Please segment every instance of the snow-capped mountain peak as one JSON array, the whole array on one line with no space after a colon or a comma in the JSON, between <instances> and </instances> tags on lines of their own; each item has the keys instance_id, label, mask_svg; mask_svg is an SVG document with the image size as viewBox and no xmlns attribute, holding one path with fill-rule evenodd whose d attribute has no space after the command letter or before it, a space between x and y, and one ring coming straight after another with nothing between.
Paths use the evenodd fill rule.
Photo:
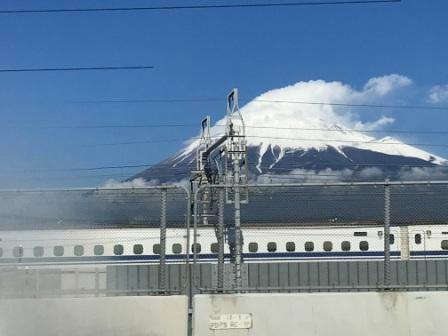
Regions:
<instances>
[{"instance_id":1,"label":"snow-capped mountain peak","mask_svg":"<svg viewBox=\"0 0 448 336\"><path fill-rule=\"evenodd\" d=\"M253 175L276 174L288 174L297 170L318 173L322 171L346 171L361 172L373 168L387 172L387 176L398 174L403 167L432 167L444 164L447 160L392 137L374 137L375 131L395 122L393 118L384 116L372 121L363 120L355 109L349 106L371 101L379 95L382 99L388 92L373 90L370 86L360 91L338 82L311 81L301 82L281 89L273 90L259 96L240 109L246 125L246 136L248 151L249 169ZM147 179L168 180L159 177L162 173L166 175L166 167L185 169L183 178L188 177L192 167L195 165L196 151L199 141L197 137L191 141L176 155L160 163L160 167L154 167L135 176ZM224 133L226 121L224 117L211 128L211 137L219 137ZM378 79L375 83L380 83L388 80L386 76Z\"/></svg>"}]
</instances>

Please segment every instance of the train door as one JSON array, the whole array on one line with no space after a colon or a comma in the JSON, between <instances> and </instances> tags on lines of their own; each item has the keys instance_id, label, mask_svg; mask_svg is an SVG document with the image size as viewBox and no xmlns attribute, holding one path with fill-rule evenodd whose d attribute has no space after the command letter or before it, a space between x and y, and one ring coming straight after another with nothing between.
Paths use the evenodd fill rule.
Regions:
<instances>
[{"instance_id":1,"label":"train door","mask_svg":"<svg viewBox=\"0 0 448 336\"><path fill-rule=\"evenodd\" d=\"M411 257L416 258L425 258L426 256L426 232L423 230L414 230L410 229L409 243L410 249L410 253Z\"/></svg>"},{"instance_id":2,"label":"train door","mask_svg":"<svg viewBox=\"0 0 448 336\"><path fill-rule=\"evenodd\" d=\"M397 257L397 253L399 254L400 252L401 238L397 229L394 228L390 230L390 235L389 239L390 245L391 255L395 258Z\"/></svg>"}]
</instances>

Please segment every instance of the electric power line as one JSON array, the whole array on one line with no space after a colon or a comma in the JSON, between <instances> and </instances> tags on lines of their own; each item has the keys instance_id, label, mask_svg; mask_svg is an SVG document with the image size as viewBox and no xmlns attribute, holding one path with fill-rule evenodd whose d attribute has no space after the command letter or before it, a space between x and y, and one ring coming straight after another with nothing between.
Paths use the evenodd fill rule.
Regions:
<instances>
[{"instance_id":1,"label":"electric power line","mask_svg":"<svg viewBox=\"0 0 448 336\"><path fill-rule=\"evenodd\" d=\"M46 126L38 127L36 128L61 129L99 129L106 128L104 129L115 128L168 128L197 127L197 124L154 124L132 125L120 125L84 125L62 126Z\"/></svg>"},{"instance_id":2,"label":"electric power line","mask_svg":"<svg viewBox=\"0 0 448 336\"><path fill-rule=\"evenodd\" d=\"M62 172L89 171L106 170L123 169L146 168L150 168L155 167L159 169L171 171L178 170L179 172L168 174L165 173L163 176L178 176L183 174L183 170L193 168L195 164L189 164L182 167L174 167L170 165L162 164L137 164L133 165L114 165L93 167L77 168L67 168L55 169L41 170L37 172ZM389 164L370 162L372 163L354 163L340 164L341 166L385 166L410 167L433 167L429 164L411 164L413 165L405 164ZM298 165L289 164L284 167L292 167L288 168L271 167L273 168L261 167L266 171L274 171L279 170L286 171L290 171L294 169L307 169ZM331 166L338 166L339 164L336 163L315 163L312 165ZM112 176L119 176L122 174L109 174L105 175L100 175L105 177ZM249 167L257 167L258 163L250 163ZM30 171L24 170L23 172L35 173L37 170Z\"/></svg>"},{"instance_id":3,"label":"electric power line","mask_svg":"<svg viewBox=\"0 0 448 336\"><path fill-rule=\"evenodd\" d=\"M346 129L313 128L291 127L260 126L256 126L246 125L246 128L253 129L262 129L285 130L313 131L336 132L346 132L369 133L387 133L420 134L448 134L448 131L443 131L439 130L431 131L407 130L399 130L395 129L385 130L368 130ZM140 125L124 124L109 125L84 125L62 126L49 126L35 127L41 129L99 129L130 128L188 128L197 127L197 124L144 124ZM212 127L226 127L226 125L215 125Z\"/></svg>"},{"instance_id":4,"label":"electric power line","mask_svg":"<svg viewBox=\"0 0 448 336\"><path fill-rule=\"evenodd\" d=\"M341 0L334 0L330 1L321 1L313 2L309 1L305 2L263 3L242 3L232 4L210 5L194 5L172 6L131 7L118 7L112 8L108 7L94 8L69 8L65 9L61 8L53 9L32 9L10 10L1 10L0 14L41 14L72 13L95 12L124 12L147 11L189 10L212 9L251 8L260 8L283 7L315 6L332 5L351 5L374 4L388 4L401 2L401 0L355 0L351 1Z\"/></svg>"},{"instance_id":5,"label":"electric power line","mask_svg":"<svg viewBox=\"0 0 448 336\"><path fill-rule=\"evenodd\" d=\"M273 100L241 98L239 100L243 102L254 103L290 104L311 105L333 106L342 107L357 107L364 108L387 109L411 109L440 110L448 110L448 106L415 105L404 105L382 104L376 104L334 103L328 102L306 101L282 100ZM72 101L71 103L78 104L105 104L110 103L114 104L133 103L180 103L225 102L225 99L219 98L177 98L173 99L134 99L100 100Z\"/></svg>"},{"instance_id":6,"label":"electric power line","mask_svg":"<svg viewBox=\"0 0 448 336\"><path fill-rule=\"evenodd\" d=\"M415 134L448 134L448 131L429 131L407 130L394 130L396 129L388 130L367 130L345 129L339 129L317 128L307 128L285 127L261 126L246 126L247 128L260 129L266 129L289 130L312 131L338 132L347 132L370 133L392 133Z\"/></svg>"},{"instance_id":7,"label":"electric power line","mask_svg":"<svg viewBox=\"0 0 448 336\"><path fill-rule=\"evenodd\" d=\"M333 142L340 143L363 144L386 145L405 145L414 146L437 147L448 147L448 144L439 144L417 143L412 143L390 142L366 141L339 140L335 139L317 139L295 138L279 137L257 136L245 136L251 138L259 138L263 139L295 141L316 142Z\"/></svg>"},{"instance_id":8,"label":"electric power line","mask_svg":"<svg viewBox=\"0 0 448 336\"><path fill-rule=\"evenodd\" d=\"M31 72L45 72L68 71L95 71L126 70L138 70L153 69L155 66L99 66L97 67L72 67L50 68L24 68L4 69L0 69L0 73Z\"/></svg>"},{"instance_id":9,"label":"electric power line","mask_svg":"<svg viewBox=\"0 0 448 336\"><path fill-rule=\"evenodd\" d=\"M370 141L358 140L360 141L352 140L324 139L308 138L283 137L263 136L244 136L247 138L252 138L274 140L298 141L311 142L318 142L349 143L354 145L357 144L387 145L406 145L411 146L434 147L448 147L448 144L440 144L418 143L387 142ZM200 139L200 137L194 137L190 138L185 138L157 140L152 140L130 141L125 142L105 143L94 144L80 145L75 145L73 146L89 147L110 146L133 145L176 142L181 142ZM211 139L216 139L221 136L215 136Z\"/></svg>"},{"instance_id":10,"label":"electric power line","mask_svg":"<svg viewBox=\"0 0 448 336\"><path fill-rule=\"evenodd\" d=\"M408 109L419 109L442 110L448 110L448 107L442 106L415 105L399 105L377 104L365 104L343 103L337 103L317 102L299 101L277 100L273 100L255 99L253 100L249 100L249 102L256 103L278 103L291 104L314 105L334 106L347 107L356 107L375 108L379 108L383 109L385 108ZM248 101L247 99L242 101Z\"/></svg>"}]
</instances>

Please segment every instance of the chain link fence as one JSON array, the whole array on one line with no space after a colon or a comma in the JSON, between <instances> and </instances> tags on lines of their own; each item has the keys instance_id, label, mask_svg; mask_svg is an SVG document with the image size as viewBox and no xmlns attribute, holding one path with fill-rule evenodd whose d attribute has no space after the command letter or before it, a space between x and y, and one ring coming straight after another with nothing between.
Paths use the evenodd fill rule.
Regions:
<instances>
[{"instance_id":1,"label":"chain link fence","mask_svg":"<svg viewBox=\"0 0 448 336\"><path fill-rule=\"evenodd\" d=\"M236 216L235 204L222 202L219 195L224 192L234 192L235 186L216 186L204 188L195 194L196 203L194 220L196 252L193 250L195 264L210 263L210 280L204 281L204 266L193 271L194 288L203 292L299 291L346 290L376 290L430 288L446 289L448 285L447 263L448 251L448 182L405 182L399 183L386 181L382 183L352 183L239 186L249 194L249 202L241 204L241 217ZM242 254L241 275L236 272L238 234L242 242Z\"/></svg>"},{"instance_id":2,"label":"chain link fence","mask_svg":"<svg viewBox=\"0 0 448 336\"><path fill-rule=\"evenodd\" d=\"M281 185L252 185L239 187L245 196L239 207L232 203L235 186L213 186L199 189L192 197L184 188L171 186L123 189L72 189L56 190L0 191L0 297L88 296L186 294L190 296L202 292L322 291L412 289L427 288L445 290L448 283L448 182L383 182L370 183L299 184Z\"/></svg>"},{"instance_id":3,"label":"chain link fence","mask_svg":"<svg viewBox=\"0 0 448 336\"><path fill-rule=\"evenodd\" d=\"M189 286L187 275L190 202L189 193L182 188L173 186L162 187L102 189L103 188L14 191L10 190L0 191L0 296L19 297L134 295L142 295L166 293L176 293ZM180 273L176 283L173 279L173 272L167 267L174 263Z\"/></svg>"}]
</instances>

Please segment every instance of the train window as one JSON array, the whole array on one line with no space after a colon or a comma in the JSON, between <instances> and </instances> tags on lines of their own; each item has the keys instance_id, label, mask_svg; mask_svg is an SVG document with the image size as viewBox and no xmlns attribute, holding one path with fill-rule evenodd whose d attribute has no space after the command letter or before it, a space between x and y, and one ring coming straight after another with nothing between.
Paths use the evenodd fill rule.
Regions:
<instances>
[{"instance_id":1,"label":"train window","mask_svg":"<svg viewBox=\"0 0 448 336\"><path fill-rule=\"evenodd\" d=\"M142 254L144 249L143 250L143 245L141 244L135 244L133 247L133 253L137 255L138 255Z\"/></svg>"},{"instance_id":2,"label":"train window","mask_svg":"<svg viewBox=\"0 0 448 336\"><path fill-rule=\"evenodd\" d=\"M441 243L441 248L445 250L448 250L448 240L442 240Z\"/></svg>"},{"instance_id":3,"label":"train window","mask_svg":"<svg viewBox=\"0 0 448 336\"><path fill-rule=\"evenodd\" d=\"M286 245L286 251L289 252L294 252L296 249L295 243L293 242L287 242Z\"/></svg>"},{"instance_id":4,"label":"train window","mask_svg":"<svg viewBox=\"0 0 448 336\"><path fill-rule=\"evenodd\" d=\"M369 243L366 241L362 241L359 243L359 247L361 251L367 251L369 248Z\"/></svg>"},{"instance_id":5,"label":"train window","mask_svg":"<svg viewBox=\"0 0 448 336\"><path fill-rule=\"evenodd\" d=\"M19 246L15 247L14 246L13 252L13 256L19 258L23 257L23 253L24 251L23 247Z\"/></svg>"},{"instance_id":6,"label":"train window","mask_svg":"<svg viewBox=\"0 0 448 336\"><path fill-rule=\"evenodd\" d=\"M201 244L197 243L196 244L192 244L192 248L191 249L193 253L200 253L201 251Z\"/></svg>"},{"instance_id":7,"label":"train window","mask_svg":"<svg viewBox=\"0 0 448 336\"><path fill-rule=\"evenodd\" d=\"M74 248L74 255L76 256L80 256L84 255L84 247L81 245L76 245Z\"/></svg>"},{"instance_id":8,"label":"train window","mask_svg":"<svg viewBox=\"0 0 448 336\"><path fill-rule=\"evenodd\" d=\"M161 248L160 244L154 244L153 247L153 253L156 254L160 254L161 252Z\"/></svg>"},{"instance_id":9,"label":"train window","mask_svg":"<svg viewBox=\"0 0 448 336\"><path fill-rule=\"evenodd\" d=\"M274 242L268 242L267 247L268 252L276 252L277 250L277 244Z\"/></svg>"},{"instance_id":10,"label":"train window","mask_svg":"<svg viewBox=\"0 0 448 336\"><path fill-rule=\"evenodd\" d=\"M312 242L305 242L304 249L305 247L305 251L310 252L314 250L314 243Z\"/></svg>"},{"instance_id":11,"label":"train window","mask_svg":"<svg viewBox=\"0 0 448 336\"><path fill-rule=\"evenodd\" d=\"M55 256L63 256L64 254L64 247L62 246L55 246L53 250L54 257Z\"/></svg>"},{"instance_id":12,"label":"train window","mask_svg":"<svg viewBox=\"0 0 448 336\"><path fill-rule=\"evenodd\" d=\"M341 243L341 247L342 251L350 251L351 247L351 245L350 241L344 241Z\"/></svg>"},{"instance_id":13,"label":"train window","mask_svg":"<svg viewBox=\"0 0 448 336\"><path fill-rule=\"evenodd\" d=\"M213 243L210 245L210 249L212 253L218 253L219 251L218 243Z\"/></svg>"},{"instance_id":14,"label":"train window","mask_svg":"<svg viewBox=\"0 0 448 336\"><path fill-rule=\"evenodd\" d=\"M258 243L254 242L250 242L249 245L249 252L254 253L258 251Z\"/></svg>"},{"instance_id":15,"label":"train window","mask_svg":"<svg viewBox=\"0 0 448 336\"><path fill-rule=\"evenodd\" d=\"M182 252L182 248L181 244L177 243L176 243L172 245L172 252L175 254L180 254Z\"/></svg>"},{"instance_id":16,"label":"train window","mask_svg":"<svg viewBox=\"0 0 448 336\"><path fill-rule=\"evenodd\" d=\"M395 241L395 237L394 234L390 234L389 239L390 244L393 245Z\"/></svg>"},{"instance_id":17,"label":"train window","mask_svg":"<svg viewBox=\"0 0 448 336\"><path fill-rule=\"evenodd\" d=\"M104 246L102 245L95 245L94 248L94 255L103 255L104 253Z\"/></svg>"},{"instance_id":18,"label":"train window","mask_svg":"<svg viewBox=\"0 0 448 336\"><path fill-rule=\"evenodd\" d=\"M41 246L37 246L33 248L33 253L34 257L42 257L44 254L44 248Z\"/></svg>"},{"instance_id":19,"label":"train window","mask_svg":"<svg viewBox=\"0 0 448 336\"><path fill-rule=\"evenodd\" d=\"M124 253L124 249L123 245L119 244L116 245L115 244L113 250L115 255L122 255Z\"/></svg>"},{"instance_id":20,"label":"train window","mask_svg":"<svg viewBox=\"0 0 448 336\"><path fill-rule=\"evenodd\" d=\"M332 242L328 241L326 241L323 243L323 247L324 251L328 252L331 251L332 251L333 247Z\"/></svg>"},{"instance_id":21,"label":"train window","mask_svg":"<svg viewBox=\"0 0 448 336\"><path fill-rule=\"evenodd\" d=\"M367 232L354 232L354 236L367 236Z\"/></svg>"},{"instance_id":22,"label":"train window","mask_svg":"<svg viewBox=\"0 0 448 336\"><path fill-rule=\"evenodd\" d=\"M418 245L422 243L422 236L419 232L419 234L415 234L414 238L415 242L415 244L419 244Z\"/></svg>"}]
</instances>

